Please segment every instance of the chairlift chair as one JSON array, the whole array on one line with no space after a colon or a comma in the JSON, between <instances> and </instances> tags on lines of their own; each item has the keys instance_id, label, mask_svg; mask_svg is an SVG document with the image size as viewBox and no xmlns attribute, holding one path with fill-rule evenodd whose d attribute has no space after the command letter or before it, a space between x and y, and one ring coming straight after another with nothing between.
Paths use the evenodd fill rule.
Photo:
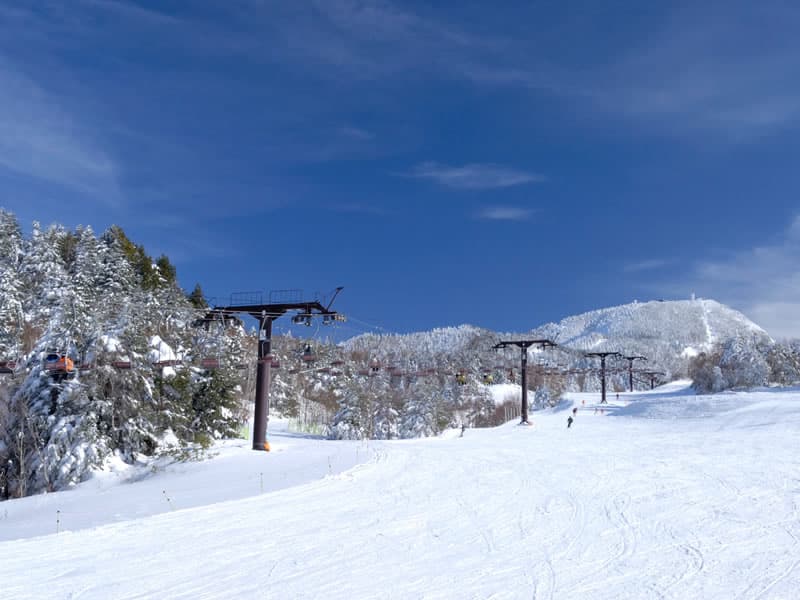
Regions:
<instances>
[{"instance_id":1,"label":"chairlift chair","mask_svg":"<svg viewBox=\"0 0 800 600\"><path fill-rule=\"evenodd\" d=\"M202 358L200 362L201 367L208 369L215 369L219 368L220 364L219 359L215 358Z\"/></svg>"},{"instance_id":2,"label":"chairlift chair","mask_svg":"<svg viewBox=\"0 0 800 600\"><path fill-rule=\"evenodd\" d=\"M299 313L294 315L291 319L292 323L297 324L303 324L307 326L311 326L312 322L312 315L309 313Z\"/></svg>"},{"instance_id":3,"label":"chairlift chair","mask_svg":"<svg viewBox=\"0 0 800 600\"><path fill-rule=\"evenodd\" d=\"M310 344L306 344L301 357L302 361L306 363L310 363L316 360L316 356L314 353Z\"/></svg>"},{"instance_id":4,"label":"chairlift chair","mask_svg":"<svg viewBox=\"0 0 800 600\"><path fill-rule=\"evenodd\" d=\"M46 355L44 365L45 370L57 374L74 374L75 368L74 361L70 357L63 353L52 352Z\"/></svg>"},{"instance_id":5,"label":"chairlift chair","mask_svg":"<svg viewBox=\"0 0 800 600\"><path fill-rule=\"evenodd\" d=\"M176 359L171 359L167 360L164 360L153 363L155 367L172 367L181 364L181 361Z\"/></svg>"},{"instance_id":6,"label":"chairlift chair","mask_svg":"<svg viewBox=\"0 0 800 600\"><path fill-rule=\"evenodd\" d=\"M17 364L13 359L8 361L0 361L0 374L14 374Z\"/></svg>"}]
</instances>

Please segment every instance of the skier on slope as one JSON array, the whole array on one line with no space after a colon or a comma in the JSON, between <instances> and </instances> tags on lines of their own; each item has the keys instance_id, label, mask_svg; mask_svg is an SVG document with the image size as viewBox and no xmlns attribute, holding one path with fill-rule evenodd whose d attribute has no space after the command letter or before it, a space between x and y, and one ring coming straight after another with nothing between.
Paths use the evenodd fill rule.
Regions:
<instances>
[{"instance_id":1,"label":"skier on slope","mask_svg":"<svg viewBox=\"0 0 800 600\"><path fill-rule=\"evenodd\" d=\"M571 428L571 426L573 422L573 417L570 415L567 420L567 428Z\"/></svg>"}]
</instances>

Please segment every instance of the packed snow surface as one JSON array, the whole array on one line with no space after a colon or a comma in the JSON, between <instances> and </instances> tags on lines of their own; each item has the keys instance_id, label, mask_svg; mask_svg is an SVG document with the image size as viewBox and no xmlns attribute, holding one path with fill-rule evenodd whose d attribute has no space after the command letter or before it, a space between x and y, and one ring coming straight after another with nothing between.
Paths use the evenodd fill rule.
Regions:
<instances>
[{"instance_id":1,"label":"packed snow surface","mask_svg":"<svg viewBox=\"0 0 800 600\"><path fill-rule=\"evenodd\" d=\"M609 405L598 406L598 394L576 394L557 408L532 414L533 426L505 425L494 429L454 431L435 439L382 442L336 442L293 436L270 423L272 453L252 452L245 441L221 444L209 461L137 468L121 466L72 490L0 503L0 597L6 598L192 598L405 598L758 599L796 598L800 583L800 473L797 444L800 427L800 390L762 391L697 397L684 382L645 393L611 395ZM573 407L579 410L570 430L565 423Z\"/></svg>"}]
</instances>

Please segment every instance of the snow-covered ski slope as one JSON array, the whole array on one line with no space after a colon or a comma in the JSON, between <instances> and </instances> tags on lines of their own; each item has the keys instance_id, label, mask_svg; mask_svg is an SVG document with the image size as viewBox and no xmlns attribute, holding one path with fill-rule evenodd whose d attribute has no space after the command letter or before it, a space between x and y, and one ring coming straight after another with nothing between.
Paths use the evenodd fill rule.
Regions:
<instances>
[{"instance_id":1,"label":"snow-covered ski slope","mask_svg":"<svg viewBox=\"0 0 800 600\"><path fill-rule=\"evenodd\" d=\"M272 434L273 453L254 453L244 444L227 444L212 461L168 467L133 483L113 474L72 491L4 502L0 511L0 598L139 598L383 598L748 599L798 598L800 587L800 454L800 390L764 391L697 397L683 383L646 393L623 394L595 414L597 394L572 395L574 403L533 414L533 427L510 424L492 430L467 430L462 439L457 432L436 439L390 442L331 442ZM573 405L580 409L570 430L565 423ZM62 530L55 534L57 509Z\"/></svg>"}]
</instances>

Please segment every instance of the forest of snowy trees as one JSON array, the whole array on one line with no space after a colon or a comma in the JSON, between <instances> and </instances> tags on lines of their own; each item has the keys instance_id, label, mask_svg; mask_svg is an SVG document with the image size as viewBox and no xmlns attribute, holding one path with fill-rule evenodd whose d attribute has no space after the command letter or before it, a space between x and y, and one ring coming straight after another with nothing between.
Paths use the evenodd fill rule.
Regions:
<instances>
[{"instance_id":1,"label":"forest of snowy trees","mask_svg":"<svg viewBox=\"0 0 800 600\"><path fill-rule=\"evenodd\" d=\"M691 360L688 373L694 384L695 389L701 393L711 393L731 389L743 389L771 385L784 386L800 384L800 341L778 342L768 341L759 336L738 335L712 347L710 351L702 353Z\"/></svg>"},{"instance_id":2,"label":"forest of snowy trees","mask_svg":"<svg viewBox=\"0 0 800 600\"><path fill-rule=\"evenodd\" d=\"M82 480L111 457L130 462L167 454L178 460L196 457L214 440L240 436L251 412L254 394L257 335L238 319L204 319L209 313L200 285L188 294L178 286L176 270L166 255L154 259L115 225L98 236L89 227L33 226L25 236L13 213L0 211L0 499L62 489ZM520 384L518 351L491 351L498 341L515 336L464 325L411 334L364 334L339 343L274 335L271 349L281 367L273 373L269 412L292 420L298 428L337 439L393 439L436 435L448 427L497 425L509 417L509 409L519 408L519 390L502 399L494 398L489 384ZM599 391L597 360L586 356L587 350L607 349L648 356L646 367L635 372L636 389L649 388L645 370L659 372L661 381L690 376L700 393L764 385L788 385L800 383L800 342L776 343L741 314L711 300L635 303L586 313L542 326L523 336L556 340L558 348L529 354L528 383L532 410L555 404L565 391ZM610 392L627 390L628 373L621 363L610 359L607 379ZM69 373L47 368L49 357L69 357L76 367ZM315 361L305 360L308 349L312 347Z\"/></svg>"},{"instance_id":3,"label":"forest of snowy trees","mask_svg":"<svg viewBox=\"0 0 800 600\"><path fill-rule=\"evenodd\" d=\"M189 444L205 445L213 439L235 435L245 417L237 390L241 384L234 366L242 362L246 336L241 326L192 327L198 309L177 285L175 270L165 255L154 260L115 226L97 237L89 226L69 231L55 224L44 230L34 222L30 236L24 236L14 214L0 210L0 359L14 368L0 380L0 498L63 488L81 479L113 452L129 462L139 454L150 455L174 451ZM54 354L70 357L77 369L69 373L46 369L45 358ZM221 356L219 367L209 371L198 364L207 355ZM155 367L165 352L185 366Z\"/></svg>"}]
</instances>

